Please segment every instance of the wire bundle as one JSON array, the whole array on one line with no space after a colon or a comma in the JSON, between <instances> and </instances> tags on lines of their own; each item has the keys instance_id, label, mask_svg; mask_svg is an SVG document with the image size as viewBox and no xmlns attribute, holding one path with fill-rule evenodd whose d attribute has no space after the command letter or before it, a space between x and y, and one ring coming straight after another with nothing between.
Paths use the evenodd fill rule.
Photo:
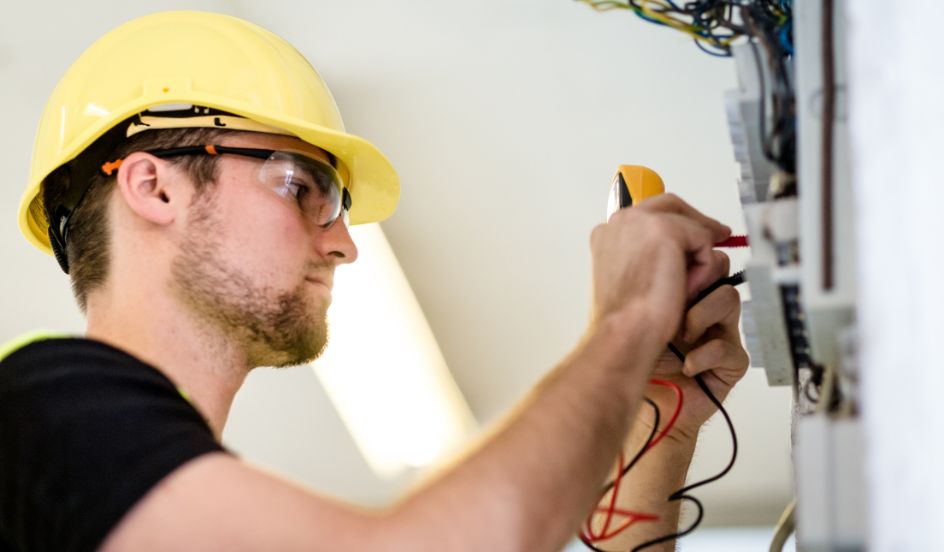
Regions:
<instances>
[{"instance_id":1,"label":"wire bundle","mask_svg":"<svg viewBox=\"0 0 944 552\"><path fill-rule=\"evenodd\" d=\"M792 28L792 0L694 0L682 3L675 0L578 0L600 11L619 9L629 10L646 21L675 29L692 37L698 47L710 54L724 57L731 56L730 45L740 37L756 35L754 31L745 25L743 10L751 11L750 16L764 27L773 30L777 38L787 47L788 53L792 54L791 34Z\"/></svg>"},{"instance_id":2,"label":"wire bundle","mask_svg":"<svg viewBox=\"0 0 944 552\"><path fill-rule=\"evenodd\" d=\"M796 171L796 126L795 87L793 82L791 62L793 55L792 28L792 1L783 3L786 7L787 18L782 21L770 17L770 13L757 6L766 2L756 2L742 7L740 13L744 29L751 38L750 43L754 55L761 87L760 116L762 147L765 156L781 170L792 176ZM768 132L767 125L769 119L772 124ZM760 52L762 48L764 55L762 61ZM763 70L766 61L767 72Z\"/></svg>"},{"instance_id":3,"label":"wire bundle","mask_svg":"<svg viewBox=\"0 0 944 552\"><path fill-rule=\"evenodd\" d=\"M792 0L693 0L686 2L675 0L577 0L601 11L619 9L631 11L643 20L680 31L690 36L698 48L713 56L728 57L732 55L732 45L741 38L750 45L754 53L762 89L760 106L762 146L765 156L788 174L795 174L795 112L794 91L790 63L794 53L793 38ZM764 71L764 61L768 70Z\"/></svg>"}]
</instances>

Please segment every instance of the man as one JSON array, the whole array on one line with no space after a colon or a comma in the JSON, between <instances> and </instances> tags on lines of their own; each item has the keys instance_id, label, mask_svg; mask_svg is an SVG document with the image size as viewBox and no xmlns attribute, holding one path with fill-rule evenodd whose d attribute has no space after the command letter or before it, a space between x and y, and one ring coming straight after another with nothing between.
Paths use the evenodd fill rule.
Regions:
<instances>
[{"instance_id":1,"label":"man","mask_svg":"<svg viewBox=\"0 0 944 552\"><path fill-rule=\"evenodd\" d=\"M326 342L325 318L335 268L358 257L346 224L379 221L392 213L400 193L394 171L374 146L344 132L330 93L305 59L281 39L245 21L213 14L178 12L142 17L111 32L85 51L62 80L50 100L38 134L29 187L20 210L21 227L29 241L58 258L89 321L85 338L43 339L17 347L0 363L0 548L16 550L558 550L592 510L619 447L639 448L652 417L632 423L644 393L669 412L675 400L645 386L653 372L686 390L686 406L672 433L629 475L621 508L657 512L659 518L600 545L616 550L675 531L678 511L665 500L683 482L699 428L714 410L689 378L699 372L722 399L748 366L738 339L738 294L728 285L690 307L692 298L728 272L728 258L711 248L731 230L667 194L615 215L591 235L594 287L592 317L582 340L494 434L455 466L391 508L373 513L335 503L247 464L218 444L233 397L252 367L301 364L316 358ZM684 367L665 350L670 341L689 352Z\"/></svg>"}]
</instances>

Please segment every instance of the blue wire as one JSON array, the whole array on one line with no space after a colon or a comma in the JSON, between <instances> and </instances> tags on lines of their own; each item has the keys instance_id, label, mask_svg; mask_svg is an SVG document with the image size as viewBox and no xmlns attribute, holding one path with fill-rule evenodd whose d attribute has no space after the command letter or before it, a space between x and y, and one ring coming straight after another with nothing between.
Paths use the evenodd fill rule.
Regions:
<instances>
[{"instance_id":1,"label":"blue wire","mask_svg":"<svg viewBox=\"0 0 944 552\"><path fill-rule=\"evenodd\" d=\"M789 56L793 56L794 54L793 46L790 40L790 34L792 30L792 20L788 20L780 29L778 35L781 44Z\"/></svg>"},{"instance_id":2,"label":"blue wire","mask_svg":"<svg viewBox=\"0 0 944 552\"><path fill-rule=\"evenodd\" d=\"M794 50L791 38L792 26L792 0L777 0L777 5L788 14L788 19L777 31L777 38L787 56L794 56ZM703 13L690 14L693 19L692 26L703 27L701 31L692 30L695 34L709 40L718 41L735 38L737 34L733 33L729 35L716 35L707 29L701 18ZM697 47L704 52L715 57L727 58L732 56L730 48L711 44L705 45L699 40L694 40ZM633 13L639 18L650 23L668 27L666 23L649 16L629 3L628 7L633 7ZM684 11L676 4L676 0L663 0L673 9L680 12Z\"/></svg>"},{"instance_id":3,"label":"blue wire","mask_svg":"<svg viewBox=\"0 0 944 552\"><path fill-rule=\"evenodd\" d=\"M633 10L636 16L646 21L662 26L667 26L666 24L658 20L652 18L646 15L642 11Z\"/></svg>"},{"instance_id":4,"label":"blue wire","mask_svg":"<svg viewBox=\"0 0 944 552\"><path fill-rule=\"evenodd\" d=\"M707 49L702 43L703 42L696 39L693 39L693 41L699 49L706 53L715 57L728 58L733 55L729 51L724 51L718 52Z\"/></svg>"}]
</instances>

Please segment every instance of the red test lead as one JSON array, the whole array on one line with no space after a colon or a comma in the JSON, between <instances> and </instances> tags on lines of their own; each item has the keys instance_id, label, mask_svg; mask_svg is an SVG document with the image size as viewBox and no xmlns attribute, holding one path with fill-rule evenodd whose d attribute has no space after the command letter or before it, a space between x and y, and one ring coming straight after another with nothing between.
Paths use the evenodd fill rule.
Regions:
<instances>
[{"instance_id":1,"label":"red test lead","mask_svg":"<svg viewBox=\"0 0 944 552\"><path fill-rule=\"evenodd\" d=\"M715 244L715 247L722 248L739 248L748 247L749 245L747 236L734 235L723 241Z\"/></svg>"}]
</instances>

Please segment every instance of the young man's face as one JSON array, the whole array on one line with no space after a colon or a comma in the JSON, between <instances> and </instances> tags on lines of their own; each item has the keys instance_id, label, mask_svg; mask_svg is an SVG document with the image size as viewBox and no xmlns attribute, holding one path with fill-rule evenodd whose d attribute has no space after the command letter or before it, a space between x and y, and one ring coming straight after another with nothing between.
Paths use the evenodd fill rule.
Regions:
<instances>
[{"instance_id":1,"label":"young man's face","mask_svg":"<svg viewBox=\"0 0 944 552\"><path fill-rule=\"evenodd\" d=\"M219 160L217 182L191 205L179 251L172 264L172 283L175 293L200 316L239 342L246 350L250 366L265 365L282 366L309 362L320 354L327 341L326 311L330 301L335 266L355 261L357 251L344 222L340 219L326 229L306 217L292 197L285 197L260 183L258 176L263 161L234 155L222 155ZM295 138L274 135L246 133L225 137L220 145L290 151L327 161L325 152Z\"/></svg>"}]
</instances>

